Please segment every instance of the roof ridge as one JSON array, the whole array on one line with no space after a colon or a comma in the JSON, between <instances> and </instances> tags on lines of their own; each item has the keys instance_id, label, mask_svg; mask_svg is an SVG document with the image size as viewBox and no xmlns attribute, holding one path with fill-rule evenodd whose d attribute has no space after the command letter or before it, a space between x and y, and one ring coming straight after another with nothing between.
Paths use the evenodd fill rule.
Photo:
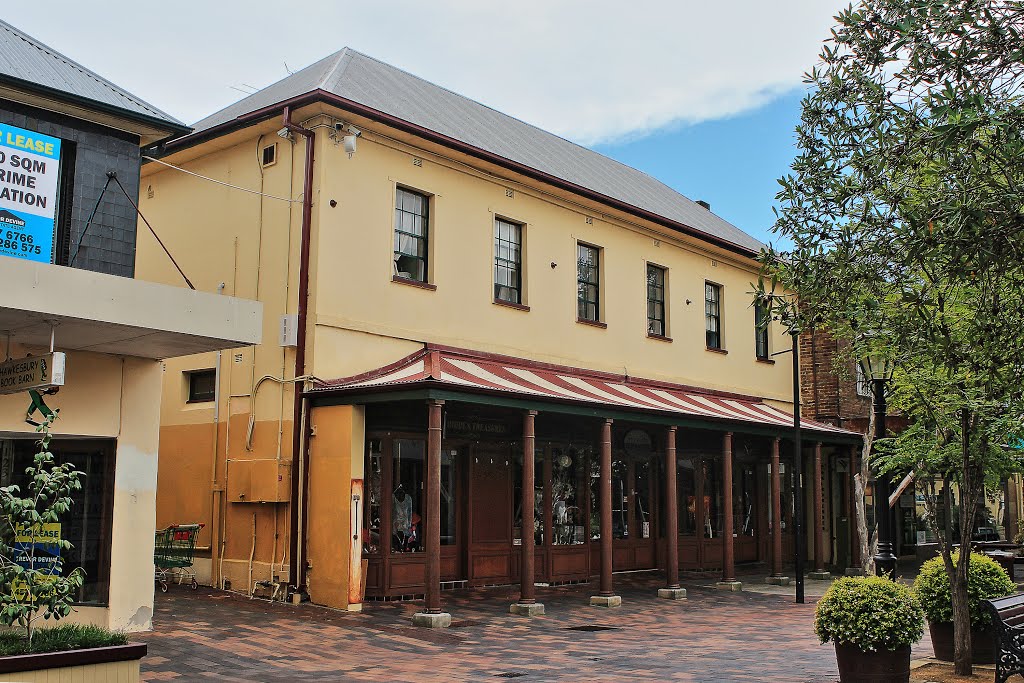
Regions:
<instances>
[{"instance_id":1,"label":"roof ridge","mask_svg":"<svg viewBox=\"0 0 1024 683\"><path fill-rule=\"evenodd\" d=\"M343 77L352 61L352 53L361 54L346 46L329 56L328 58L335 56L339 57L333 68L321 79L320 86L322 88L328 89L338 83Z\"/></svg>"},{"instance_id":2,"label":"roof ridge","mask_svg":"<svg viewBox=\"0 0 1024 683\"><path fill-rule=\"evenodd\" d=\"M95 81L116 95L125 99L150 112L155 116L177 121L175 118L145 101L137 97L74 60L14 26L0 19L0 27L6 30L38 50L78 71L83 75Z\"/></svg>"}]
</instances>

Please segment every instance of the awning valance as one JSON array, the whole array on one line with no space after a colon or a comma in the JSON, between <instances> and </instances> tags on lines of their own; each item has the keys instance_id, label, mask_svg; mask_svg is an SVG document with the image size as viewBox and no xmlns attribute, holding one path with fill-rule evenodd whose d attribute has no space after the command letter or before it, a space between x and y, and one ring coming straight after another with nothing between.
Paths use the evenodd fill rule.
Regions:
<instances>
[{"instance_id":1,"label":"awning valance","mask_svg":"<svg viewBox=\"0 0 1024 683\"><path fill-rule=\"evenodd\" d=\"M311 390L311 394L336 393L365 393L419 387L445 388L482 393L509 394L520 397L603 406L611 408L674 414L692 419L752 423L762 426L792 427L793 416L755 397L703 390L691 387L536 362L445 347L427 346L422 350L388 366L357 376L320 383ZM807 430L859 438L857 433L827 424L804 420L801 425Z\"/></svg>"}]
</instances>

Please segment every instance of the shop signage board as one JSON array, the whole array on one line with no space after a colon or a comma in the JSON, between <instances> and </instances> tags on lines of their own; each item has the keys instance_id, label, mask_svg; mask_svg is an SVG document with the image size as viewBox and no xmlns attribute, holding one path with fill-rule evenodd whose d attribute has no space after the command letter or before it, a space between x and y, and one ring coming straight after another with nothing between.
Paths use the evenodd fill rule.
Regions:
<instances>
[{"instance_id":1,"label":"shop signage board","mask_svg":"<svg viewBox=\"0 0 1024 683\"><path fill-rule=\"evenodd\" d=\"M34 602L36 598L45 597L50 583L62 574L61 545L61 523L44 523L36 526L30 530L20 526L16 531L13 552L15 563L26 569L39 571L42 576L37 576L35 588L31 596L28 583L22 579L15 579L12 586L13 593L19 600Z\"/></svg>"},{"instance_id":2,"label":"shop signage board","mask_svg":"<svg viewBox=\"0 0 1024 683\"><path fill-rule=\"evenodd\" d=\"M53 262L61 147L61 139L0 123L0 255L48 263Z\"/></svg>"},{"instance_id":3,"label":"shop signage board","mask_svg":"<svg viewBox=\"0 0 1024 683\"><path fill-rule=\"evenodd\" d=\"M57 386L63 386L65 377L65 364L66 360L64 352L53 352L42 355L9 360L0 364L0 394L7 394L18 393L34 389L44 389Z\"/></svg>"}]
</instances>

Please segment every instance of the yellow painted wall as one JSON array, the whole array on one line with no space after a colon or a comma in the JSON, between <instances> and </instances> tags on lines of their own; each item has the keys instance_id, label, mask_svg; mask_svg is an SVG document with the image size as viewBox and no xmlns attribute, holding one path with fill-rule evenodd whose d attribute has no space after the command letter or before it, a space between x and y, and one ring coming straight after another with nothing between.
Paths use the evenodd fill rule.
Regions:
<instances>
[{"instance_id":1,"label":"yellow painted wall","mask_svg":"<svg viewBox=\"0 0 1024 683\"><path fill-rule=\"evenodd\" d=\"M116 438L114 494L111 534L111 563L108 607L81 607L71 620L131 631L151 629L153 608L153 537L157 473L161 365L156 361L83 352L69 352L67 356L66 383L57 394L45 398L48 406L61 410L52 431L54 435ZM26 393L0 396L0 433L35 434L23 419L29 401ZM14 346L11 354L16 357L45 350Z\"/></svg>"},{"instance_id":2,"label":"yellow painted wall","mask_svg":"<svg viewBox=\"0 0 1024 683\"><path fill-rule=\"evenodd\" d=\"M751 284L757 277L756 263L698 241L356 117L344 116L365 131L351 160L328 136L333 109L318 104L293 113L295 121L307 121L316 134L307 371L323 379L344 377L391 363L431 342L760 396L785 409L792 395L789 355L769 364L755 361ZM164 371L158 524L186 520L223 524L223 559L212 568L243 591L257 580L287 579L289 504L215 503L217 489L230 489L230 459L291 459L292 386L265 380L253 397L259 378L293 379L294 351L277 345L280 315L296 311L301 204L229 189L154 163L143 167L140 207L197 288L260 300L264 305L264 343L256 348L223 353L215 456L213 403L188 404L184 371L215 367L215 353L168 361ZM303 144L285 142L274 134L282 126L277 118L167 157L166 161L219 180L291 200L302 199ZM391 282L395 185L431 194L431 280L438 288L432 291ZM525 312L492 304L493 224L495 216L525 223ZM576 323L576 240L602 246L603 329ZM646 336L645 274L647 261L668 268L668 331L672 343ZM144 226L140 229L136 277L182 286L180 277ZM704 279L723 285L724 355L705 350ZM277 163L261 170L258 154L266 144L277 144ZM788 349L790 340L774 325L770 350ZM250 420L254 426L252 444L246 444ZM211 532L200 543L217 543Z\"/></svg>"},{"instance_id":3,"label":"yellow painted wall","mask_svg":"<svg viewBox=\"0 0 1024 683\"><path fill-rule=\"evenodd\" d=\"M351 480L362 478L363 416L361 408L349 406L331 406L313 409L311 421L316 435L310 439L309 501L307 511L309 517L306 544L310 569L307 580L309 594L313 602L339 608L349 607L348 580L350 569L349 549L353 532L351 523L352 509L350 490Z\"/></svg>"}]
</instances>

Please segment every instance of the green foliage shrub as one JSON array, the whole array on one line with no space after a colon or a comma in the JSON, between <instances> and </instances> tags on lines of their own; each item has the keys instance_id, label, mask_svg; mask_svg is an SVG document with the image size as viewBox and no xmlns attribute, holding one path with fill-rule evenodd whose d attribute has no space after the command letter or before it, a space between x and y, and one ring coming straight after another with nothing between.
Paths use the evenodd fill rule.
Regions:
<instances>
[{"instance_id":1,"label":"green foliage shrub","mask_svg":"<svg viewBox=\"0 0 1024 683\"><path fill-rule=\"evenodd\" d=\"M991 624L991 618L983 604L984 600L1006 596L1016 592L1016 586L1001 566L994 560L980 553L971 553L968 571L968 598L972 629L985 628ZM941 557L936 557L924 562L914 583L914 587L928 619L931 623L952 623L953 617L950 581ZM959 553L955 553L952 558L955 566L959 561Z\"/></svg>"},{"instance_id":2,"label":"green foliage shrub","mask_svg":"<svg viewBox=\"0 0 1024 683\"><path fill-rule=\"evenodd\" d=\"M815 619L815 631L822 643L832 641L838 644L851 644L865 651L891 651L916 643L923 635L924 615L917 597L909 587L886 578L870 576L866 577L844 577L836 580L817 604Z\"/></svg>"},{"instance_id":3,"label":"green foliage shrub","mask_svg":"<svg viewBox=\"0 0 1024 683\"><path fill-rule=\"evenodd\" d=\"M94 625L63 624L50 628L36 629L30 646L24 632L17 630L11 630L0 633L0 656L9 656L33 653L42 653L110 646L127 644L128 640L124 633L111 631Z\"/></svg>"}]
</instances>

